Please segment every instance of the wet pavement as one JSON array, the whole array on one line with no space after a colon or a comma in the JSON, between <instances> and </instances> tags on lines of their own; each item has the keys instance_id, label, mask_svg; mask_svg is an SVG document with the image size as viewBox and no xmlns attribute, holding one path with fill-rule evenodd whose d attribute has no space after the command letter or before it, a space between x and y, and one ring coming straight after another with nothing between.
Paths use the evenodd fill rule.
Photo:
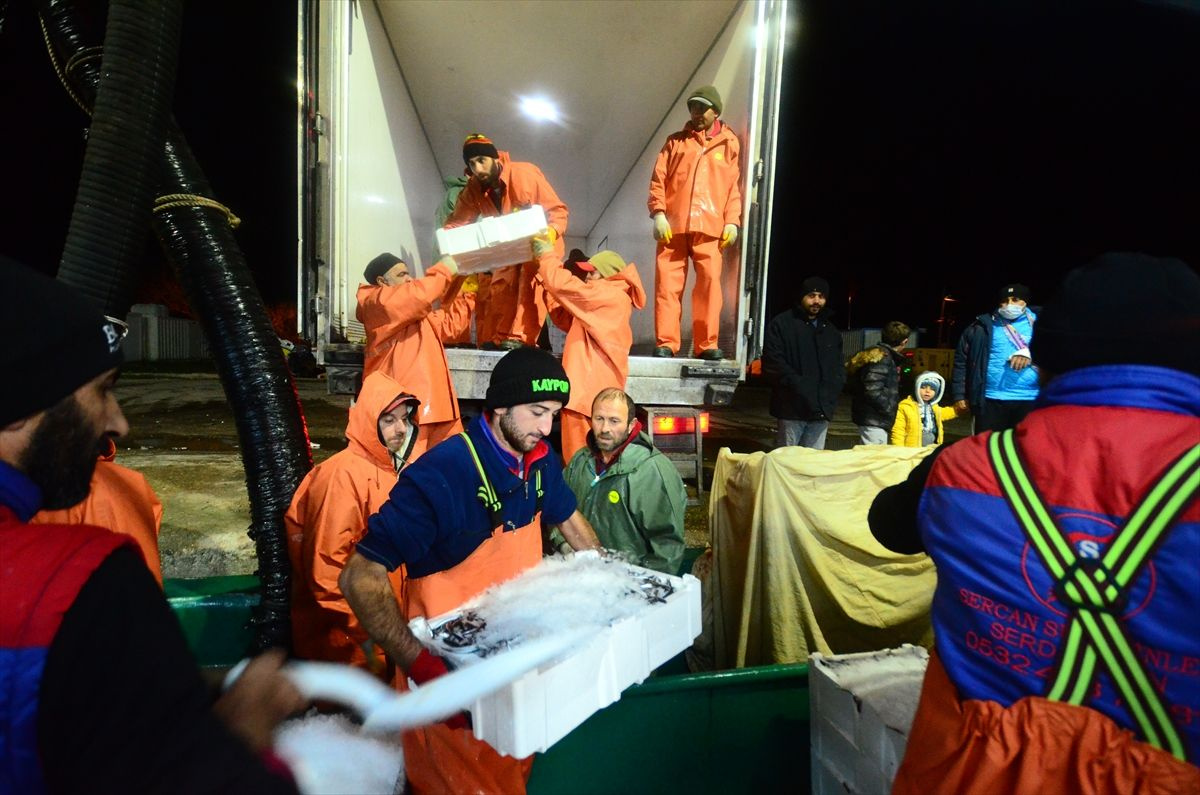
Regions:
<instances>
[{"instance_id":1,"label":"wet pavement","mask_svg":"<svg viewBox=\"0 0 1200 795\"><path fill-rule=\"evenodd\" d=\"M164 574L169 578L251 573L255 567L253 546L245 532L251 520L234 416L215 373L126 373L117 385L117 393L131 425L131 433L119 442L118 462L144 473L165 506L160 543ZM721 447L744 453L771 450L775 436L775 420L768 414L769 388L745 384L737 390L732 406L710 410L710 432L705 436L703 449L706 489ZM324 380L299 378L297 384L316 463L346 447L343 435L349 396L328 394ZM848 397L843 397L827 437L827 449L847 449L857 443L858 429L850 420ZM707 540L707 505L697 505L687 510L687 545L702 546ZM947 437L953 439L969 433L969 419L947 423Z\"/></svg>"}]
</instances>

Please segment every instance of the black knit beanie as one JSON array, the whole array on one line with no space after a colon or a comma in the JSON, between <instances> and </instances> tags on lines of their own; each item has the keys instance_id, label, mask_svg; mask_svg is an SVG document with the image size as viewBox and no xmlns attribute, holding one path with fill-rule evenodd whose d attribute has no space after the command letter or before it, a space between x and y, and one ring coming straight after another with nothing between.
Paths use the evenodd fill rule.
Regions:
<instances>
[{"instance_id":1,"label":"black knit beanie","mask_svg":"<svg viewBox=\"0 0 1200 795\"><path fill-rule=\"evenodd\" d=\"M1009 298L1028 302L1032 299L1032 294L1030 288L1025 285L1018 283L1012 283L1004 286L1000 289L997 304L1006 304Z\"/></svg>"},{"instance_id":2,"label":"black knit beanie","mask_svg":"<svg viewBox=\"0 0 1200 795\"><path fill-rule=\"evenodd\" d=\"M560 401L565 405L569 399L570 387L567 376L560 362L551 354L535 347L521 347L510 352L500 359L492 371L484 405L489 409L514 406L548 400Z\"/></svg>"},{"instance_id":3,"label":"black knit beanie","mask_svg":"<svg viewBox=\"0 0 1200 795\"><path fill-rule=\"evenodd\" d=\"M468 136L464 141L463 148L463 156L464 162L468 164L473 157L484 156L495 158L499 157L498 150L492 141L482 134L476 133Z\"/></svg>"},{"instance_id":4,"label":"black knit beanie","mask_svg":"<svg viewBox=\"0 0 1200 795\"><path fill-rule=\"evenodd\" d=\"M5 317L7 337L0 353L0 369L7 381L0 393L0 427L31 416L52 407L82 386L106 371L121 365L123 360L120 344L122 336L117 327L75 289L0 255L0 282L12 299Z\"/></svg>"},{"instance_id":5,"label":"black knit beanie","mask_svg":"<svg viewBox=\"0 0 1200 795\"><path fill-rule=\"evenodd\" d=\"M372 259L368 264L364 272L364 279L370 286L375 286L377 278L384 275L393 267L398 263L403 262L402 258L396 256L388 252L384 252Z\"/></svg>"},{"instance_id":6,"label":"black knit beanie","mask_svg":"<svg viewBox=\"0 0 1200 795\"><path fill-rule=\"evenodd\" d=\"M829 297L829 284L827 280L818 276L811 276L804 279L801 284L800 296L804 296L814 292L819 292L828 299Z\"/></svg>"},{"instance_id":7,"label":"black knit beanie","mask_svg":"<svg viewBox=\"0 0 1200 795\"><path fill-rule=\"evenodd\" d=\"M1157 258L1138 253L1109 253L1068 273L1055 297L1045 305L1035 325L1031 349L1033 362L1054 375L1085 367L1108 364L1140 364L1155 365L1200 375L1200 277L1182 261L1171 258Z\"/></svg>"}]
</instances>

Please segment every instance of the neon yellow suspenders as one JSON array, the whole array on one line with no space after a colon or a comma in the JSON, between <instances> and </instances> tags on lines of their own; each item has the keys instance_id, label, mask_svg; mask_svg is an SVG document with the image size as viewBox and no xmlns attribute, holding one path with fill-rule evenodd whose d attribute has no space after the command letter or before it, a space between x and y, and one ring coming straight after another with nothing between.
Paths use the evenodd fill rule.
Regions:
<instances>
[{"instance_id":1,"label":"neon yellow suspenders","mask_svg":"<svg viewBox=\"0 0 1200 795\"><path fill-rule=\"evenodd\" d=\"M990 460L1002 490L1028 539L1056 583L1055 593L1070 614L1056 663L1055 675L1045 695L1049 699L1077 705L1082 704L1097 672L1098 661L1107 670L1147 742L1186 762L1184 745L1120 621L1129 588L1155 548L1200 489L1200 445L1193 446L1170 466L1118 531L1101 559L1078 558L1063 532L1057 527L1020 460L1012 430L991 433L988 447Z\"/></svg>"},{"instance_id":2,"label":"neon yellow suspenders","mask_svg":"<svg viewBox=\"0 0 1200 795\"><path fill-rule=\"evenodd\" d=\"M474 463L481 483L477 490L477 496L487 511L493 528L503 525L502 510L502 503L483 467L472 441L465 431L458 435L463 439ZM535 470L536 511L540 513L544 494L541 482L541 468Z\"/></svg>"}]
</instances>

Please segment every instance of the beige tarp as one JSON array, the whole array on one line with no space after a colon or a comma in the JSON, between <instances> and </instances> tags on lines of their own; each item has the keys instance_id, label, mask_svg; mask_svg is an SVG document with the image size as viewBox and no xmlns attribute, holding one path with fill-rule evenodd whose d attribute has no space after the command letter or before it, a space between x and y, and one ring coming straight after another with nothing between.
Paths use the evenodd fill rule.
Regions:
<instances>
[{"instance_id":1,"label":"beige tarp","mask_svg":"<svg viewBox=\"0 0 1200 795\"><path fill-rule=\"evenodd\" d=\"M842 451L819 451L795 446L768 453L738 454L722 449L715 468L710 505L714 565L710 584L713 650L717 669L805 661L810 653L836 654L896 647L906 642L928 646L933 641L928 612L936 577L933 565L926 555L899 556L886 550L871 536L866 517L874 496L885 486L902 481L931 448L862 446Z\"/></svg>"}]
</instances>

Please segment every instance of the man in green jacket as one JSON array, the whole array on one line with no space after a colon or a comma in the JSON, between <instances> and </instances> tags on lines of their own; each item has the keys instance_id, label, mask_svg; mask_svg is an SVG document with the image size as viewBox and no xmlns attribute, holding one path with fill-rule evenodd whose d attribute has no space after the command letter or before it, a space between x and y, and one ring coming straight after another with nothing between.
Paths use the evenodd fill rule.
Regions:
<instances>
[{"instance_id":1,"label":"man in green jacket","mask_svg":"<svg viewBox=\"0 0 1200 795\"><path fill-rule=\"evenodd\" d=\"M636 417L636 405L626 393L616 388L607 388L598 393L592 404L591 427L586 446L572 457L564 474L567 484L577 497L580 512L588 519L604 547L626 553L632 562L640 566L673 575L678 573L684 550L683 530L686 495L684 485L673 463L655 448ZM556 548L560 548L562 539L551 536Z\"/></svg>"}]
</instances>

